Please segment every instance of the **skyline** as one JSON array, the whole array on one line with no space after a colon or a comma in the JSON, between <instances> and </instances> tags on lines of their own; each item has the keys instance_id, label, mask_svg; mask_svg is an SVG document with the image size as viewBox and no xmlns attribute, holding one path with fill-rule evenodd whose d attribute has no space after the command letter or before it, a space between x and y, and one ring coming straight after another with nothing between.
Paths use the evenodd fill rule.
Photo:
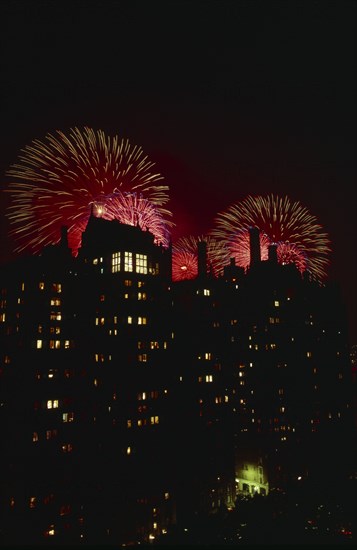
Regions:
<instances>
[{"instance_id":1,"label":"skyline","mask_svg":"<svg viewBox=\"0 0 357 550\"><path fill-rule=\"evenodd\" d=\"M355 3L284 3L204 2L151 2L77 2L73 5L62 2L15 2L2 2L4 26L2 64L2 150L1 161L2 187L6 184L5 172L16 159L21 149L35 139L42 139L46 133L86 125L126 138L142 147L170 188L170 208L174 215L173 239L194 234L203 234L213 227L215 215L249 195L281 194L301 202L317 218L333 242L329 278L339 281L348 308L352 344L357 334L355 281L357 277L355 246L356 225L355 156L356 131L355 70ZM10 246L5 243L7 228L3 205L1 214L2 258L8 258Z\"/></svg>"}]
</instances>

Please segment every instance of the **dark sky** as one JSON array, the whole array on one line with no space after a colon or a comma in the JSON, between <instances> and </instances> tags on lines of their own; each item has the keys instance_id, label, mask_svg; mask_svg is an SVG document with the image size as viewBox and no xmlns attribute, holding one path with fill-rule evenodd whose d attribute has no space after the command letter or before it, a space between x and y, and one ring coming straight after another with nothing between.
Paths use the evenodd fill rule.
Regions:
<instances>
[{"instance_id":1,"label":"dark sky","mask_svg":"<svg viewBox=\"0 0 357 550\"><path fill-rule=\"evenodd\" d=\"M170 187L170 207L175 217L174 238L191 233L201 234L211 229L216 213L250 194L281 193L301 202L316 216L332 239L330 277L339 282L348 305L352 340L357 342L356 297L356 171L356 1L233 0L98 1L2 0L0 5L1 39L1 144L0 167L4 187L6 169L15 161L20 149L35 138L43 138L46 133L86 125L128 138L131 142L142 146ZM1 221L2 257L8 258L10 248L6 239L7 225L3 212L6 200L2 197Z\"/></svg>"}]
</instances>

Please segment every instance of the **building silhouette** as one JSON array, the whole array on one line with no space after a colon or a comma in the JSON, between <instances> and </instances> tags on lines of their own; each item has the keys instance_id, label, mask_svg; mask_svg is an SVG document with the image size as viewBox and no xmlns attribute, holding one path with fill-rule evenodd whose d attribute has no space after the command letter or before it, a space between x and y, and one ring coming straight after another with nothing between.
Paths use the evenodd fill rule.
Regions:
<instances>
[{"instance_id":1,"label":"building silhouette","mask_svg":"<svg viewBox=\"0 0 357 550\"><path fill-rule=\"evenodd\" d=\"M4 268L1 277L1 420L3 439L1 458L1 536L4 543L129 543L155 541L177 523L181 525L202 514L207 515L235 507L237 493L265 495L272 489L284 489L302 479L312 478L325 485L331 475L344 477L354 468L349 452L353 416L350 363L344 310L337 288L302 277L294 265L278 265L275 246L270 248L268 261L261 261L258 230L251 229L252 264L246 273L231 261L218 279L208 270L205 243L199 242L197 279L173 283L171 275L171 250L155 244L151 232L95 217L92 212L82 238L82 246L76 259L72 257L64 227L59 245L46 247L41 255L20 259Z\"/></svg>"}]
</instances>

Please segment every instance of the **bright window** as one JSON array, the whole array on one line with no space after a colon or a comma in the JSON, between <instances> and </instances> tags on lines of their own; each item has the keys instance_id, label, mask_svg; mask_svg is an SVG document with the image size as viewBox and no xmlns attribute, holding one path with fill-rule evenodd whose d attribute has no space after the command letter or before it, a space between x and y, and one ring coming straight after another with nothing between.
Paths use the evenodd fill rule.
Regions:
<instances>
[{"instance_id":1,"label":"bright window","mask_svg":"<svg viewBox=\"0 0 357 550\"><path fill-rule=\"evenodd\" d=\"M147 265L147 256L142 254L136 254L136 272L139 273L143 274L147 274L148 270Z\"/></svg>"},{"instance_id":2,"label":"bright window","mask_svg":"<svg viewBox=\"0 0 357 550\"><path fill-rule=\"evenodd\" d=\"M120 252L116 252L112 254L112 273L120 271Z\"/></svg>"},{"instance_id":3,"label":"bright window","mask_svg":"<svg viewBox=\"0 0 357 550\"><path fill-rule=\"evenodd\" d=\"M133 270L133 256L132 252L125 252L124 255L124 271L128 272L132 272Z\"/></svg>"}]
</instances>

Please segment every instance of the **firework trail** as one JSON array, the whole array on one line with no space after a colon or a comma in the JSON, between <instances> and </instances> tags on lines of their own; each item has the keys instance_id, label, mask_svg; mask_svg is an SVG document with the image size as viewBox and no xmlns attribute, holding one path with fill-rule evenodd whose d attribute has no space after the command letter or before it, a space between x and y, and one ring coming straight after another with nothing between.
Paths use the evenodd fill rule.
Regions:
<instances>
[{"instance_id":1,"label":"firework trail","mask_svg":"<svg viewBox=\"0 0 357 550\"><path fill-rule=\"evenodd\" d=\"M229 263L229 253L226 247L210 236L189 236L179 238L173 246L172 257L172 276L174 281L178 281L197 278L198 274L198 243L204 240L207 244L207 254L208 268L216 277L223 271L223 267Z\"/></svg>"},{"instance_id":2,"label":"firework trail","mask_svg":"<svg viewBox=\"0 0 357 550\"><path fill-rule=\"evenodd\" d=\"M294 263L301 272L306 270L317 279L325 279L330 249L328 236L317 222L316 217L310 214L308 210L298 202L291 202L287 196L283 197L270 195L254 197L249 196L241 202L231 206L227 211L219 214L216 218L216 227L210 234L225 245L236 259L237 265L245 268L249 267L250 262L249 239L249 227L257 227L261 230L260 238L262 259L268 259L268 245L273 243L277 244L278 262L283 263Z\"/></svg>"},{"instance_id":3,"label":"firework trail","mask_svg":"<svg viewBox=\"0 0 357 550\"><path fill-rule=\"evenodd\" d=\"M172 213L163 207L168 201L168 187L157 183L162 180L160 174L153 172L154 163L150 162L140 147L130 145L128 140L107 136L101 130L95 131L85 126L82 132L79 128L72 128L67 136L61 131L56 131L56 135L46 134L44 141L35 140L23 149L16 164L12 165L6 175L11 178L6 191L10 194L11 202L7 213L12 227L10 233L18 243L15 251L30 250L36 253L44 246L58 242L62 225L68 225L69 245L76 252L80 245L82 232L85 228L93 204L97 214L107 219L129 220L130 205L136 210L131 219L135 218L135 224L144 224L162 244L168 244L168 227L173 224L168 220Z\"/></svg>"}]
</instances>

